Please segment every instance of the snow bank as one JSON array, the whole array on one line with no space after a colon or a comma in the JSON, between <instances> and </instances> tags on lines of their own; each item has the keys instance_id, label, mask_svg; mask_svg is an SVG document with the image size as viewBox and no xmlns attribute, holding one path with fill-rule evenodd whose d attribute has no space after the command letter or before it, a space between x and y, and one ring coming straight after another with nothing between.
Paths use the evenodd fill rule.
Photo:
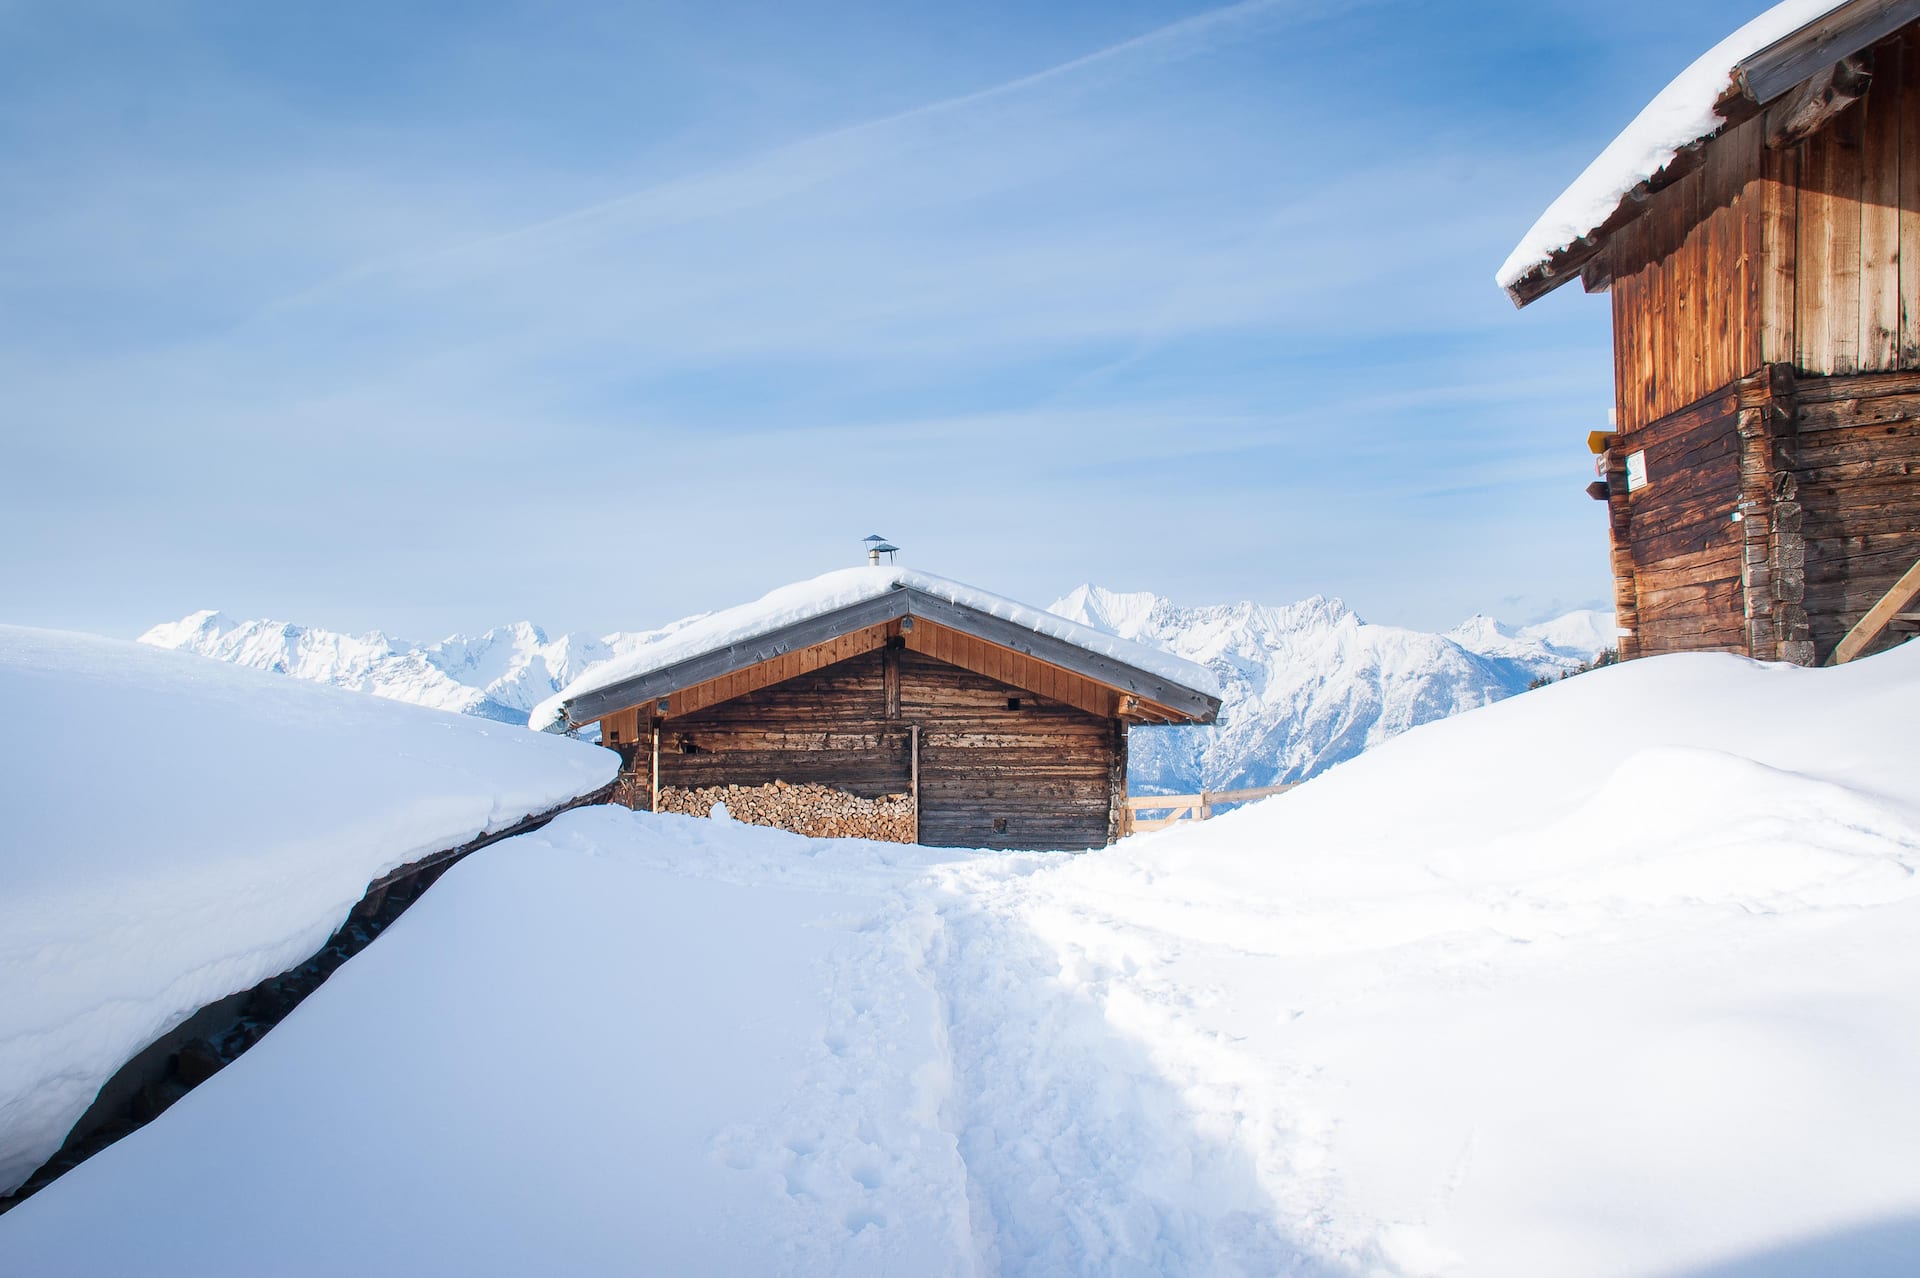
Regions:
<instances>
[{"instance_id":1,"label":"snow bank","mask_svg":"<svg viewBox=\"0 0 1920 1278\"><path fill-rule=\"evenodd\" d=\"M259 1044L152 1124L81 1166L0 1220L0 1273L171 1275L231 1267L281 1275L402 1274L847 1273L970 1274L966 1179L952 1138L937 1122L946 1093L938 1002L914 974L923 946L878 926L889 892L933 855L897 845L835 844L734 824L597 807L566 814L540 832L487 848L464 861ZM113 1228L96 1226L111 1201Z\"/></svg>"},{"instance_id":2,"label":"snow bank","mask_svg":"<svg viewBox=\"0 0 1920 1278\"><path fill-rule=\"evenodd\" d=\"M1806 670L1709 655L1636 660L1414 730L1276 800L1092 854L985 855L795 837L754 827L594 809L473 856L252 1051L152 1123L0 1219L0 1272L199 1274L213 1257L244 1257L279 1273L620 1271L849 1273L1602 1275L1916 1272L1920 1262L1920 873L1920 779L1910 733L1920 706L1920 644L1834 670Z\"/></svg>"},{"instance_id":3,"label":"snow bank","mask_svg":"<svg viewBox=\"0 0 1920 1278\"><path fill-rule=\"evenodd\" d=\"M0 744L0 808L6 823L0 863L0 1193L13 1188L54 1151L105 1080L134 1053L199 1008L286 969L318 950L374 878L400 865L566 802L611 780L618 760L596 748L265 675L185 654L88 636L0 626L0 700L8 709Z\"/></svg>"},{"instance_id":4,"label":"snow bank","mask_svg":"<svg viewBox=\"0 0 1920 1278\"><path fill-rule=\"evenodd\" d=\"M1509 288L1541 262L1597 229L1610 217L1630 190L1669 164L1683 147L1716 131L1724 122L1713 107L1732 86L1733 70L1741 61L1840 7L1842 0L1784 0L1747 23L1705 53L1663 89L1544 212L1495 274L1500 287Z\"/></svg>"},{"instance_id":5,"label":"snow bank","mask_svg":"<svg viewBox=\"0 0 1920 1278\"><path fill-rule=\"evenodd\" d=\"M1205 667L976 588L906 568L869 566L840 570L775 590L756 601L717 612L683 626L665 639L592 668L535 708L529 720L534 728L549 729L564 723L564 706L571 699L791 625L903 589L911 589L988 614L1098 654L1116 659L1185 687L1214 696L1220 695L1213 674Z\"/></svg>"},{"instance_id":6,"label":"snow bank","mask_svg":"<svg viewBox=\"0 0 1920 1278\"><path fill-rule=\"evenodd\" d=\"M1920 709L1920 643L1838 670L1806 670L1722 656L1669 656L1602 670L1406 734L1282 797L1197 827L1144 837L997 892L1057 954L1066 985L1093 1000L1191 1105L1189 1122L1242 1148L1279 1214L1322 1254L1389 1273L1565 1274L1805 1272L1910 1273L1920 1262L1920 1167L1906 1154L1920 1138L1920 862L1920 780L1910 727Z\"/></svg>"}]
</instances>

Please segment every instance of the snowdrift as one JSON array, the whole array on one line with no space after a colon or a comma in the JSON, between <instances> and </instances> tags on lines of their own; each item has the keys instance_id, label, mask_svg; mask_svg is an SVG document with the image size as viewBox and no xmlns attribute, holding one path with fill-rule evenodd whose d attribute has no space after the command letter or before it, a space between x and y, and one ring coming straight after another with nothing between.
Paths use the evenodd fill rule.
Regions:
<instances>
[{"instance_id":1,"label":"snowdrift","mask_svg":"<svg viewBox=\"0 0 1920 1278\"><path fill-rule=\"evenodd\" d=\"M1920 774L1909 734L1920 708L1920 644L1848 667L1810 671L1721 656L1662 657L1599 671L1413 731L1274 801L1090 854L972 854L800 838L757 828L595 808L476 853L249 1053L148 1126L0 1219L0 1272L198 1274L211 1256L242 1256L280 1273L684 1270L774 1272L1600 1275L1908 1274L1920 1255L1920 888Z\"/></svg>"},{"instance_id":2,"label":"snowdrift","mask_svg":"<svg viewBox=\"0 0 1920 1278\"><path fill-rule=\"evenodd\" d=\"M14 1188L54 1152L105 1080L140 1049L201 1007L289 968L319 949L374 877L568 801L611 781L618 760L598 748L284 679L184 654L88 636L0 626L0 698L9 712L0 743L0 1022L0 1193Z\"/></svg>"}]
</instances>

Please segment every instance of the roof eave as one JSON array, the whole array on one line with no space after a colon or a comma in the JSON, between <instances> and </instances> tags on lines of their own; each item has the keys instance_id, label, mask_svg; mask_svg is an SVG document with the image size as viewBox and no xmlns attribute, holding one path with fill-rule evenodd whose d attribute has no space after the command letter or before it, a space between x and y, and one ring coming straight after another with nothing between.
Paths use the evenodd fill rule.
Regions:
<instances>
[{"instance_id":1,"label":"roof eave","mask_svg":"<svg viewBox=\"0 0 1920 1278\"><path fill-rule=\"evenodd\" d=\"M1614 235L1646 213L1652 197L1704 166L1708 147L1728 130L1757 114L1761 105L1733 89L1714 106L1723 123L1707 134L1682 147L1669 163L1630 190L1603 223L1532 267L1504 289L1517 308L1522 308L1582 275Z\"/></svg>"},{"instance_id":2,"label":"roof eave","mask_svg":"<svg viewBox=\"0 0 1920 1278\"><path fill-rule=\"evenodd\" d=\"M1611 236L1643 214L1649 198L1699 168L1711 143L1733 126L1742 123L1816 75L1920 19L1920 0L1853 0L1734 64L1730 85L1713 108L1724 123L1681 148L1670 163L1631 190L1602 224L1534 265L1504 289L1516 307L1521 309L1584 273ZM1589 289L1605 286L1602 280L1589 281Z\"/></svg>"},{"instance_id":3,"label":"roof eave","mask_svg":"<svg viewBox=\"0 0 1920 1278\"><path fill-rule=\"evenodd\" d=\"M569 723L577 727L690 687L869 626L908 617L920 617L1063 668L1184 715L1195 724L1213 723L1222 704L1219 698L1109 656L903 584L897 584L882 595L811 617L583 694L562 704Z\"/></svg>"}]
</instances>

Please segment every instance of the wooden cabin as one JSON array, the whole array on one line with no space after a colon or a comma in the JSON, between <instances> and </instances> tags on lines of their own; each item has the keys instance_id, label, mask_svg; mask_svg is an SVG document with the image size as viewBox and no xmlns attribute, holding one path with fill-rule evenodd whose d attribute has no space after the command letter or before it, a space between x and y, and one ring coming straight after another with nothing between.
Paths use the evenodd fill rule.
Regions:
<instances>
[{"instance_id":1,"label":"wooden cabin","mask_svg":"<svg viewBox=\"0 0 1920 1278\"><path fill-rule=\"evenodd\" d=\"M1615 359L1615 420L1592 440L1602 478L1588 490L1608 505L1622 657L1704 648L1807 664L1846 659L1894 642L1920 619L1908 611L1920 583L1920 0L1837 2L1811 23L1786 5L1762 15L1683 74L1547 214L1499 274L1520 307L1578 276L1588 292L1611 292ZM1678 106L1712 121L1703 132L1645 143Z\"/></svg>"},{"instance_id":2,"label":"wooden cabin","mask_svg":"<svg viewBox=\"0 0 1920 1278\"><path fill-rule=\"evenodd\" d=\"M1105 845L1124 828L1128 731L1137 724L1211 724L1221 704L1208 671L1183 660L928 574L877 566L830 574L710 617L575 681L545 713L562 729L598 724L601 741L623 756L617 800L641 809L705 813L717 797L737 816L806 833L862 835L941 846L1074 849Z\"/></svg>"}]
</instances>

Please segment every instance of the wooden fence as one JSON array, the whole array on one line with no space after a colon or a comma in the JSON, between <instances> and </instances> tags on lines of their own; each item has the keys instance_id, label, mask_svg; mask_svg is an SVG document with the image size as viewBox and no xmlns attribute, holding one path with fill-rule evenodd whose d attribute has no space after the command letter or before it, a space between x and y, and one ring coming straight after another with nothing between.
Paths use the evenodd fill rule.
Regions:
<instances>
[{"instance_id":1,"label":"wooden fence","mask_svg":"<svg viewBox=\"0 0 1920 1278\"><path fill-rule=\"evenodd\" d=\"M1126 834L1162 829L1184 821L1203 821L1212 816L1215 805L1242 803L1275 795L1293 788L1296 782L1248 789L1203 791L1197 794L1128 796L1124 801ZM1142 812L1161 812L1160 816L1142 817Z\"/></svg>"}]
</instances>

